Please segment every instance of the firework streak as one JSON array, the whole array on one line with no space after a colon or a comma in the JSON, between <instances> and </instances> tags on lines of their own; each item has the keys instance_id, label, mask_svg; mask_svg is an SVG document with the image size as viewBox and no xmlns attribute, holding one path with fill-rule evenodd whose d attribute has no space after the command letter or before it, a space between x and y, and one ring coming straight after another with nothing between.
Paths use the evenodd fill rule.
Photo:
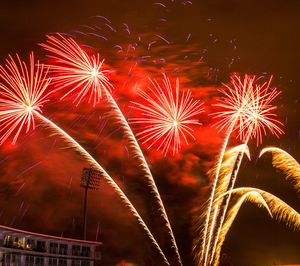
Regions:
<instances>
[{"instance_id":1,"label":"firework streak","mask_svg":"<svg viewBox=\"0 0 300 266\"><path fill-rule=\"evenodd\" d=\"M262 84L255 84L256 77L246 75L243 80L237 75L233 75L230 85L225 85L228 90L222 92L225 98L215 105L225 110L215 113L215 117L220 119L215 125L220 130L226 129L226 136L218 162L216 174L210 199L205 222L205 226L203 232L203 242L201 247L199 263L206 265L215 262L214 253L222 226L224 222L231 196L231 193L228 193L221 204L219 219L217 223L217 229L215 234L209 234L209 239L207 239L210 226L213 203L221 167L225 152L229 142L230 137L233 132L237 131L238 136L246 145L251 138L257 138L257 144L261 142L263 137L269 128L271 133L278 136L284 132L278 127L282 124L273 117L277 116L272 112L277 108L270 103L280 94L275 90L269 90L271 79L267 82ZM244 149L239 154L235 163L228 187L229 191L233 189L244 154ZM212 236L215 241L210 241Z\"/></svg>"},{"instance_id":2,"label":"firework streak","mask_svg":"<svg viewBox=\"0 0 300 266\"><path fill-rule=\"evenodd\" d=\"M290 154L283 150L279 148L275 147L268 147L263 149L260 153L259 157L268 152L272 154L272 162L273 166L279 169L285 173L286 175L286 179L292 181L295 188L299 193L300 191L300 166L299 164Z\"/></svg>"},{"instance_id":3,"label":"firework streak","mask_svg":"<svg viewBox=\"0 0 300 266\"><path fill-rule=\"evenodd\" d=\"M190 91L184 92L180 95L179 90L179 79L176 80L175 95L174 95L170 81L164 73L163 78L163 87L160 86L157 81L150 80L151 86L149 89L152 95L140 90L139 95L144 99L146 103L134 102L132 108L141 111L144 117L140 118L131 118L131 124L141 124L145 129L138 133L137 136L143 143L152 142L148 148L159 142L158 149L161 149L165 156L168 152L171 146L173 150L173 155L178 153L181 146L181 137L188 144L187 135L194 139L192 125L201 125L198 120L192 118L204 111L203 104L200 100L193 100Z\"/></svg>"},{"instance_id":4,"label":"firework streak","mask_svg":"<svg viewBox=\"0 0 300 266\"><path fill-rule=\"evenodd\" d=\"M224 224L223 224L219 239L218 240L216 251L215 260L213 261L213 265L217 266L219 263L221 248L224 242L226 236L240 208L245 200L249 200L250 201L266 208L272 218L273 217L281 222L285 222L289 226L299 231L300 227L300 214L282 200L272 194L267 192L260 189L249 187L242 187L228 191L215 200L217 202L224 196L228 195L229 193L234 195L238 197L237 201L233 205L230 209L228 213Z\"/></svg>"},{"instance_id":5,"label":"firework streak","mask_svg":"<svg viewBox=\"0 0 300 266\"><path fill-rule=\"evenodd\" d=\"M181 259L173 232L164 206L155 182L151 172L145 158L139 145L129 125L119 107L109 92L105 92L107 93L107 97L113 111L112 114L115 119L120 123L124 131L129 143L130 151L132 149L133 157L137 159L146 179L147 179L148 184L152 191L151 191L156 203L158 204L158 210L165 223L166 228L168 233L171 238L171 244L173 249L174 247L176 257L179 264L182 265Z\"/></svg>"}]
</instances>

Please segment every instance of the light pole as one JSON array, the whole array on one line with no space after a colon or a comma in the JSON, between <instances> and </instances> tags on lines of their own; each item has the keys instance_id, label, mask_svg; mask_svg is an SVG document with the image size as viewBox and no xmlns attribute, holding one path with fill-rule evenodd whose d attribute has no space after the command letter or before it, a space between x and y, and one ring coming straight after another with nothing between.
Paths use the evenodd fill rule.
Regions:
<instances>
[{"instance_id":1,"label":"light pole","mask_svg":"<svg viewBox=\"0 0 300 266\"><path fill-rule=\"evenodd\" d=\"M94 169L90 168L83 168L81 181L80 186L83 187L85 191L84 196L84 208L83 212L84 218L83 228L84 230L84 235L83 237L85 241L86 239L87 217L87 195L88 189L97 190L99 189L100 185L101 177L101 173L98 171Z\"/></svg>"}]
</instances>

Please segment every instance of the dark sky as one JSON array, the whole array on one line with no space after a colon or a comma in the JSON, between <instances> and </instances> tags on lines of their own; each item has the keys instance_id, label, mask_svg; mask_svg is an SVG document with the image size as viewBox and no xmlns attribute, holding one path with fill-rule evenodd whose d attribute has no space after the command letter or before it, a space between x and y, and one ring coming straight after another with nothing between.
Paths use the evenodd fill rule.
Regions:
<instances>
[{"instance_id":1,"label":"dark sky","mask_svg":"<svg viewBox=\"0 0 300 266\"><path fill-rule=\"evenodd\" d=\"M70 34L93 50L98 50L118 75L114 76L116 90L115 95L126 115L131 116L126 104L131 100L132 87L145 76L165 72L172 76L178 76L186 86L192 89L195 98L201 97L208 105L214 102L220 83L228 81L231 72L274 76L273 84L283 92L277 100L279 117L284 124L285 135L278 139L271 136L265 138L263 145L256 147L253 142L250 147L254 159L261 148L269 144L283 148L299 161L299 124L300 52L300 1L248 1L194 0L192 4L188 1L132 1L111 0L19 1L10 0L0 2L0 60L2 64L8 54L18 53L26 57L32 49L43 61L44 54L37 44L44 41L46 33L63 32ZM75 237L80 236L82 195L79 184L81 170L86 164L81 158L65 147L64 143L43 129L39 128L22 138L16 146L6 144L0 148L1 162L0 196L1 202L0 223L6 225L39 232ZM198 214L199 208L207 197L208 178L205 174L221 146L223 135L210 128L211 118L204 114L202 118L204 126L196 131L197 141L184 149L181 155L164 159L159 153L152 151L146 154L166 206L185 265L192 266L191 245L193 234L191 230L192 217ZM161 243L165 243L155 211L148 201L149 196L133 161L128 155L122 133L111 125L103 126L103 107L93 109L86 105L76 108L69 103L60 104L54 101L46 108L45 113L88 148L114 177L135 204ZM235 265L263 266L275 263L300 263L300 234L268 218L265 212L247 203L239 214L226 240L223 250ZM94 241L98 225L100 229L98 237L103 243L103 265L117 265L122 261L138 265L160 265L153 257L151 248L131 216L104 183L99 191L90 193L89 238ZM272 169L270 158L265 158L260 161L254 160L243 165L237 186L246 185L262 188L282 198L300 212L300 202L291 185L285 182L282 174ZM132 65L142 55L151 56L151 61L142 63L129 75ZM103 19L93 17L98 15L105 16L117 31L107 28ZM91 24L100 27L98 36L91 34ZM128 46L137 42L139 36L143 41L133 50ZM121 45L125 51L117 55L115 45ZM129 26L130 34L126 33L123 22ZM149 50L148 44L155 41Z\"/></svg>"}]
</instances>

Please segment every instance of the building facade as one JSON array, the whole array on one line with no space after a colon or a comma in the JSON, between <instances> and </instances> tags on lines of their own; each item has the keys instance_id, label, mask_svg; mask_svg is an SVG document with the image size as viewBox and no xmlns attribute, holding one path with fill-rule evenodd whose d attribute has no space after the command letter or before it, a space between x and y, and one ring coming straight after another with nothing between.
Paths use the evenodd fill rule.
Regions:
<instances>
[{"instance_id":1,"label":"building facade","mask_svg":"<svg viewBox=\"0 0 300 266\"><path fill-rule=\"evenodd\" d=\"M82 240L59 237L35 233L12 228L3 226L0 226L0 265L5 266L55 266L93 266L100 265L101 255L100 250L101 242L86 241Z\"/></svg>"}]
</instances>

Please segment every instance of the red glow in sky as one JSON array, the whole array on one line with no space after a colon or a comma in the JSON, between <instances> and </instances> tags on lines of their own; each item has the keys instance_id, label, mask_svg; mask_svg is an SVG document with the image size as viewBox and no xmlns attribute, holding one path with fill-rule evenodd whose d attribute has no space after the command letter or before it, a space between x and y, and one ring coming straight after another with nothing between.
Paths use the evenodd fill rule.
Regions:
<instances>
[{"instance_id":1,"label":"red glow in sky","mask_svg":"<svg viewBox=\"0 0 300 266\"><path fill-rule=\"evenodd\" d=\"M110 109L100 87L95 87L95 80L108 87L127 119L138 117L139 113L129 107L134 102L141 102L138 90L147 91L149 79L162 81L164 72L173 83L179 78L181 91L190 91L193 99L205 101L205 112L194 117L203 124L192 126L195 139L189 138L189 145L184 145L176 156L164 155L146 143L141 145L166 207L185 265L193 265L191 253L191 220L208 196L210 183L206 175L221 147L223 135L211 126L215 121L207 114L220 111L221 107L215 106L221 96L220 89L227 89L222 83L229 85L231 72L255 74L263 84L274 73L273 85L283 92L274 101L279 119L284 122L286 134L279 139L269 135L259 147L249 147L254 157L261 147L270 144L284 147L297 158L299 139L298 105L297 82L299 65L296 54L299 42L293 39L297 30L293 25L299 16L296 8L269 1L266 7L258 1L250 5L246 2L215 2L165 1L160 4L149 1L99 1L63 1L54 5L52 0L33 4L3 2L1 30L2 66L8 53L23 54L22 58L28 58L29 51L34 50L37 58L46 64L60 63L59 67L49 74L58 76L57 81L49 85L49 89L55 91L43 108L43 114L65 130L82 144L108 171L141 213L162 246L167 249L166 239L155 209L152 205L145 181L135 159L131 157L121 129L109 118ZM90 167L79 155L66 148L66 144L49 130L37 124L35 130L30 129L26 134L27 124L22 130L15 145L12 144L14 133L1 145L0 196L1 202L0 223L22 229L71 237L81 237L83 192L79 186L82 167ZM89 194L89 225L88 239L103 240L103 265L157 265L151 249L134 220L108 186L102 182L100 190ZM264 266L276 261L293 263L299 260L299 236L261 217L259 211L246 209L240 216L224 250L237 266L245 259L254 259L256 264ZM283 186L281 178L272 178L275 174L266 158L264 162L246 162L239 182L272 189L293 202L299 203L288 185ZM71 60L46 57L52 53L43 51L37 44L47 42L46 33L65 32L77 42L82 50L81 54L69 53ZM96 80L85 74L96 67L98 75ZM79 65L72 65L74 57L83 59ZM290 36L289 49L286 44L286 35ZM244 239L240 237L239 231L245 232ZM251 17L245 15L245 10L249 10ZM73 80L65 79L70 74ZM134 127L135 134L140 129ZM69 70L76 66L77 71Z\"/></svg>"}]
</instances>

